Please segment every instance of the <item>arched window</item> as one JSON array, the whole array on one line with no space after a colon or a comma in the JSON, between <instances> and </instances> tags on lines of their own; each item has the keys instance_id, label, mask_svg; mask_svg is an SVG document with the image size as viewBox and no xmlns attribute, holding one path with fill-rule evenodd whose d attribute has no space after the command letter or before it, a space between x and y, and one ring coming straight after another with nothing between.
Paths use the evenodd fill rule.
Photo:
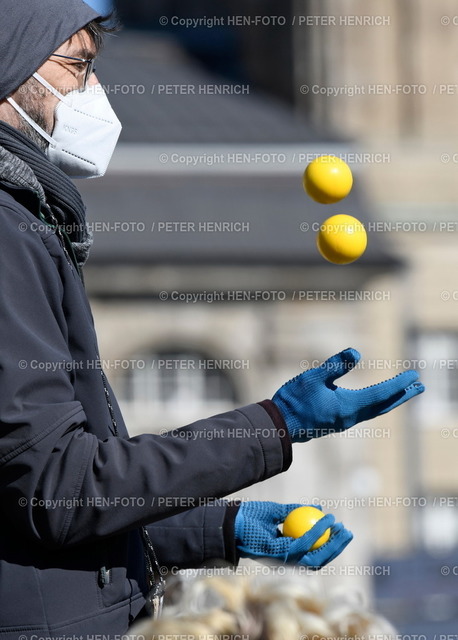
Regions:
<instances>
[{"instance_id":1,"label":"arched window","mask_svg":"<svg viewBox=\"0 0 458 640\"><path fill-rule=\"evenodd\" d=\"M131 434L148 431L157 432L164 428L176 428L212 414L233 409L237 401L237 393L231 378L231 365L234 361L211 358L200 352L183 348L171 348L139 355L131 359L134 365L124 372L122 379L118 381L119 392L118 398Z\"/></svg>"}]
</instances>

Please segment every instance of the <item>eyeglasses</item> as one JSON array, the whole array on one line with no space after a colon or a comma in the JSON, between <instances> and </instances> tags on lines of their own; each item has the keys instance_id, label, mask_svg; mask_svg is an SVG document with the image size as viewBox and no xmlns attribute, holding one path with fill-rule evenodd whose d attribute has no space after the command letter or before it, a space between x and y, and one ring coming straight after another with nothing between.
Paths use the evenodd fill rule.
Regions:
<instances>
[{"instance_id":1,"label":"eyeglasses","mask_svg":"<svg viewBox=\"0 0 458 640\"><path fill-rule=\"evenodd\" d=\"M81 63L85 63L87 65L85 71L82 92L87 88L87 84L90 77L96 70L95 64L96 58L89 59L85 59L57 54L52 54L52 56L77 61Z\"/></svg>"}]
</instances>

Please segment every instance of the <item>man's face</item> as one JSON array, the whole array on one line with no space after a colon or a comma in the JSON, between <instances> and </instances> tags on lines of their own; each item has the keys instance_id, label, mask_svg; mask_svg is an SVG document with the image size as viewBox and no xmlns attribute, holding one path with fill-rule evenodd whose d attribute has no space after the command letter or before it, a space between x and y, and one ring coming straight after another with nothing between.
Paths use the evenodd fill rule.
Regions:
<instances>
[{"instance_id":1,"label":"man's face","mask_svg":"<svg viewBox=\"0 0 458 640\"><path fill-rule=\"evenodd\" d=\"M54 113L59 100L35 78L31 77L11 96L38 125L51 136L54 127ZM83 88L87 64L72 60L51 56L36 72L63 95L72 91ZM80 30L53 53L88 60L96 57L96 47L90 35L85 30ZM10 123L21 131L44 151L47 149L48 143L33 127L18 114L15 111L12 115L15 121ZM89 79L88 85L97 84L98 81L94 73Z\"/></svg>"}]
</instances>

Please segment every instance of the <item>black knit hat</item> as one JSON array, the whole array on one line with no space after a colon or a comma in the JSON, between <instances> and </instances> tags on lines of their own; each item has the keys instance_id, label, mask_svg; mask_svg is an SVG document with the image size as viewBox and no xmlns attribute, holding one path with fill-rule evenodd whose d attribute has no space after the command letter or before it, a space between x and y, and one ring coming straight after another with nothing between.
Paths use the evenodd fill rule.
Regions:
<instances>
[{"instance_id":1,"label":"black knit hat","mask_svg":"<svg viewBox=\"0 0 458 640\"><path fill-rule=\"evenodd\" d=\"M49 57L57 49L74 34L100 15L82 0L0 0L1 23L0 28L0 100L7 97L30 77Z\"/></svg>"}]
</instances>

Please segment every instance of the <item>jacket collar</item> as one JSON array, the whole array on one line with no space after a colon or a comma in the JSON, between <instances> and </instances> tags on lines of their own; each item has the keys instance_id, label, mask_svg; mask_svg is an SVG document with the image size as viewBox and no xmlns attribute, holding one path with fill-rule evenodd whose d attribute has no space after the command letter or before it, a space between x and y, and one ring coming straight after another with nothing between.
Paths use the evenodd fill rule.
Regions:
<instances>
[{"instance_id":1,"label":"jacket collar","mask_svg":"<svg viewBox=\"0 0 458 640\"><path fill-rule=\"evenodd\" d=\"M0 181L15 187L31 190L36 194L43 205L47 204L44 190L30 166L17 156L13 154L0 145Z\"/></svg>"}]
</instances>

